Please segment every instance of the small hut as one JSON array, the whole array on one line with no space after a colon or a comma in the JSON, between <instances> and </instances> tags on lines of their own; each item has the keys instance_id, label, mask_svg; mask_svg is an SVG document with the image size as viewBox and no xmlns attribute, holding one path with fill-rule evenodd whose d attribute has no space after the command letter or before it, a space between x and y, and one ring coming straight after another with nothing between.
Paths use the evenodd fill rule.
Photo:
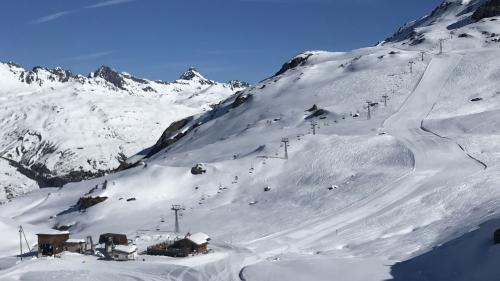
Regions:
<instances>
[{"instance_id":1,"label":"small hut","mask_svg":"<svg viewBox=\"0 0 500 281\"><path fill-rule=\"evenodd\" d=\"M72 252L77 253L84 254L86 249L86 240L84 239L69 239L64 242L63 247L64 251Z\"/></svg>"},{"instance_id":2,"label":"small hut","mask_svg":"<svg viewBox=\"0 0 500 281\"><path fill-rule=\"evenodd\" d=\"M206 253L208 252L208 244L210 240L209 236L206 234L200 232L192 235L188 233L185 238L174 242L167 250L167 255L177 257L185 257L191 254L195 254Z\"/></svg>"},{"instance_id":3,"label":"small hut","mask_svg":"<svg viewBox=\"0 0 500 281\"><path fill-rule=\"evenodd\" d=\"M112 256L114 260L118 261L122 261L135 260L137 257L137 248L135 245L127 246L123 245L119 245L115 247L114 247L112 251Z\"/></svg>"},{"instance_id":4,"label":"small hut","mask_svg":"<svg viewBox=\"0 0 500 281\"><path fill-rule=\"evenodd\" d=\"M52 256L60 253L64 251L64 242L69 239L69 232L65 231L64 232L58 231L52 231L54 232L39 233L37 234L38 240L38 256Z\"/></svg>"}]
</instances>

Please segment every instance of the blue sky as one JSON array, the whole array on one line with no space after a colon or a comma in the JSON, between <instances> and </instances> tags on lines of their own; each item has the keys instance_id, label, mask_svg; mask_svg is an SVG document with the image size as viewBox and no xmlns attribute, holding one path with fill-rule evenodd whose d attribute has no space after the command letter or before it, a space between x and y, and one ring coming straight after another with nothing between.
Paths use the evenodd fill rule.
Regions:
<instances>
[{"instance_id":1,"label":"blue sky","mask_svg":"<svg viewBox=\"0 0 500 281\"><path fill-rule=\"evenodd\" d=\"M0 17L0 61L14 61L28 68L38 65L51 67L60 66L85 75L101 65L108 65L120 71L126 71L141 77L170 81L176 79L188 66L195 66L208 78L221 81L236 79L256 82L276 72L285 61L304 50L322 50L339 51L372 45L390 35L403 23L428 13L443 0L182 0L46 0L42 1L24 0L6 0L1 2Z\"/></svg>"}]
</instances>

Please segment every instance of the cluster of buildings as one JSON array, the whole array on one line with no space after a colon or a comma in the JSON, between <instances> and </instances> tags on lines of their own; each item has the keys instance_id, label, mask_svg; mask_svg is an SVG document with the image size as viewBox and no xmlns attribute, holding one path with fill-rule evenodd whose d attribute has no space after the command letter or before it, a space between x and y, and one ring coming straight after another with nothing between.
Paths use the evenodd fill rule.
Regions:
<instances>
[{"instance_id":1,"label":"cluster of buildings","mask_svg":"<svg viewBox=\"0 0 500 281\"><path fill-rule=\"evenodd\" d=\"M38 256L55 256L65 251L89 255L94 255L96 252L96 244L93 243L91 235L84 239L80 239L70 238L70 232L55 232L38 233ZM167 241L147 248L146 254L151 255L160 255L176 257L186 257L190 255L208 253L209 236L203 233L197 233L192 235L189 233L182 238L177 238L171 241ZM135 260L138 255L138 247L124 234L106 233L100 235L98 244L103 246L97 250L106 258L120 261Z\"/></svg>"}]
</instances>

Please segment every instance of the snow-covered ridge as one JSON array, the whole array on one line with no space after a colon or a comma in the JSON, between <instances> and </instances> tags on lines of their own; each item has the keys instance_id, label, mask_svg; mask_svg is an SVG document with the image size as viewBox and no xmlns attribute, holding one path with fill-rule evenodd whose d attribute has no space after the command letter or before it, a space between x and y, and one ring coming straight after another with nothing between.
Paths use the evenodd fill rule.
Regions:
<instances>
[{"instance_id":1,"label":"snow-covered ridge","mask_svg":"<svg viewBox=\"0 0 500 281\"><path fill-rule=\"evenodd\" d=\"M442 33L449 32L453 33L456 30L473 23L500 15L500 1L496 0L471 0L467 1L461 0L445 0L428 15L418 20L412 21L403 26L392 36L384 42L398 42L405 41L410 45L418 45L422 43L426 40L425 31L430 28L435 32L441 31ZM442 34L443 38L447 38L446 34Z\"/></svg>"},{"instance_id":2,"label":"snow-covered ridge","mask_svg":"<svg viewBox=\"0 0 500 281\"><path fill-rule=\"evenodd\" d=\"M244 88L249 86L248 83L236 80L231 80L226 83L221 83L205 78L196 68L192 67L182 74L178 80L172 82L154 81L142 78L138 78L126 72L119 72L108 66L101 66L95 71L86 76L73 74L71 71L57 67L53 69L37 66L30 70L26 70L19 65L13 62L1 63L10 70L10 72L18 76L18 80L27 84L42 86L50 84L70 82L84 84L98 84L109 87L110 89L119 91L122 90L134 94L153 92L157 92L162 86L179 84L184 85L198 84L203 85L222 85L223 87Z\"/></svg>"}]
</instances>

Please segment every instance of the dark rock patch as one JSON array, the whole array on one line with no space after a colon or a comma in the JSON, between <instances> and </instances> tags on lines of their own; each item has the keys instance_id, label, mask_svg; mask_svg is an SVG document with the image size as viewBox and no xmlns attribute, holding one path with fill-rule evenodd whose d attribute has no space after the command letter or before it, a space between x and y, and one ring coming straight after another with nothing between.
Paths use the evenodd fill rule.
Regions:
<instances>
[{"instance_id":1,"label":"dark rock patch","mask_svg":"<svg viewBox=\"0 0 500 281\"><path fill-rule=\"evenodd\" d=\"M273 77L279 76L279 75L283 74L289 70L293 69L299 66L303 66L312 55L313 54L304 54L294 58L288 62L283 65L282 67Z\"/></svg>"},{"instance_id":2,"label":"dark rock patch","mask_svg":"<svg viewBox=\"0 0 500 281\"><path fill-rule=\"evenodd\" d=\"M57 225L59 226L54 226L53 229L60 231L67 231L73 226L71 225Z\"/></svg>"},{"instance_id":3,"label":"dark rock patch","mask_svg":"<svg viewBox=\"0 0 500 281\"><path fill-rule=\"evenodd\" d=\"M316 110L311 114L305 118L307 120L321 116L328 114L328 111L327 111L323 109L318 109Z\"/></svg>"},{"instance_id":4,"label":"dark rock patch","mask_svg":"<svg viewBox=\"0 0 500 281\"><path fill-rule=\"evenodd\" d=\"M201 175L207 172L206 171L206 170L204 165L202 164L199 164L195 165L195 166L191 168L191 174L196 175Z\"/></svg>"},{"instance_id":5,"label":"dark rock patch","mask_svg":"<svg viewBox=\"0 0 500 281\"><path fill-rule=\"evenodd\" d=\"M100 203L105 201L109 197L102 197L96 196L98 197L81 197L78 201L76 205L79 210L85 210Z\"/></svg>"},{"instance_id":6,"label":"dark rock patch","mask_svg":"<svg viewBox=\"0 0 500 281\"><path fill-rule=\"evenodd\" d=\"M146 92L158 92L156 90L149 86L146 87L142 89L142 90Z\"/></svg>"},{"instance_id":7,"label":"dark rock patch","mask_svg":"<svg viewBox=\"0 0 500 281\"><path fill-rule=\"evenodd\" d=\"M240 92L239 95L237 92L237 96L232 104L232 108L234 108L238 107L247 102L251 100L253 96L252 94L245 94Z\"/></svg>"},{"instance_id":8,"label":"dark rock patch","mask_svg":"<svg viewBox=\"0 0 500 281\"><path fill-rule=\"evenodd\" d=\"M312 107L305 111L312 112L318 110L318 108L316 104L315 103Z\"/></svg>"},{"instance_id":9,"label":"dark rock patch","mask_svg":"<svg viewBox=\"0 0 500 281\"><path fill-rule=\"evenodd\" d=\"M409 44L409 45L414 46L418 45L422 43L427 39L422 35L423 36L420 36L415 38L409 39L412 41Z\"/></svg>"},{"instance_id":10,"label":"dark rock patch","mask_svg":"<svg viewBox=\"0 0 500 281\"><path fill-rule=\"evenodd\" d=\"M147 155L146 158L148 158L165 148L166 148L175 143L184 136L197 126L194 126L184 132L179 132L179 130L183 128L191 121L192 121L193 117L190 117L174 122L166 129L160 138Z\"/></svg>"},{"instance_id":11,"label":"dark rock patch","mask_svg":"<svg viewBox=\"0 0 500 281\"><path fill-rule=\"evenodd\" d=\"M123 78L120 74L109 67L107 66L102 66L94 72L93 77L99 77L107 81L116 87L120 89L125 90L125 82Z\"/></svg>"},{"instance_id":12,"label":"dark rock patch","mask_svg":"<svg viewBox=\"0 0 500 281\"><path fill-rule=\"evenodd\" d=\"M227 82L231 88L231 89L240 88L247 88L251 85L248 83L243 81L235 80L231 80Z\"/></svg>"},{"instance_id":13,"label":"dark rock patch","mask_svg":"<svg viewBox=\"0 0 500 281\"><path fill-rule=\"evenodd\" d=\"M500 15L500 0L489 0L482 5L473 13L472 18L476 21L478 21L482 19L487 18L498 16Z\"/></svg>"}]
</instances>

